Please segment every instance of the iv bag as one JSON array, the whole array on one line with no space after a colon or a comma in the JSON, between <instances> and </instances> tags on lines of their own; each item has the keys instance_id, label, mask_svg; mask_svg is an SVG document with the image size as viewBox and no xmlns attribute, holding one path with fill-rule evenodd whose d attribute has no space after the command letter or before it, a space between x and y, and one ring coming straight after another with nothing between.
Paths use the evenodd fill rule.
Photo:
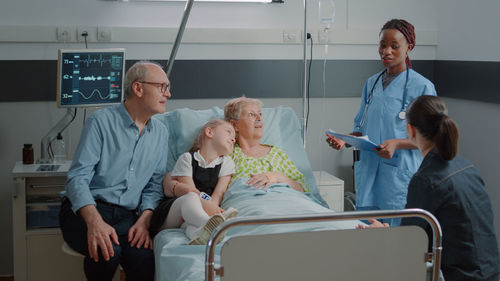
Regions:
<instances>
[{"instance_id":1,"label":"iv bag","mask_svg":"<svg viewBox=\"0 0 500 281\"><path fill-rule=\"evenodd\" d=\"M330 28L334 21L335 11L335 6L333 0L320 0L319 3L319 19L321 24L326 28Z\"/></svg>"}]
</instances>

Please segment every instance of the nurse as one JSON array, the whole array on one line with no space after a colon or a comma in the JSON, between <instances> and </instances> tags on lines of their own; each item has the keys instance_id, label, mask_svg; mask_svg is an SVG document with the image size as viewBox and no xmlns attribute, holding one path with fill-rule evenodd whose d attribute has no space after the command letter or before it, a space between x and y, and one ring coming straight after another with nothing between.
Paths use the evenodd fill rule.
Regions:
<instances>
[{"instance_id":1,"label":"nurse","mask_svg":"<svg viewBox=\"0 0 500 281\"><path fill-rule=\"evenodd\" d=\"M434 85L427 79L412 69L409 53L415 46L415 35L413 25L402 19L392 19L383 26L380 33L379 54L385 69L369 78L364 86L360 109L354 120L354 129L351 134L356 136L367 135L373 142L381 144L379 148L373 151L362 150L360 154L360 160L355 163L356 203L357 210L371 210L382 209L386 210L403 209L406 203L408 183L422 161L422 157L416 148L408 139L405 129L405 110L412 100L422 95L436 95ZM344 147L345 142L335 138L326 140L334 148L338 150ZM400 224L400 219L387 221L392 225Z\"/></svg>"}]
</instances>

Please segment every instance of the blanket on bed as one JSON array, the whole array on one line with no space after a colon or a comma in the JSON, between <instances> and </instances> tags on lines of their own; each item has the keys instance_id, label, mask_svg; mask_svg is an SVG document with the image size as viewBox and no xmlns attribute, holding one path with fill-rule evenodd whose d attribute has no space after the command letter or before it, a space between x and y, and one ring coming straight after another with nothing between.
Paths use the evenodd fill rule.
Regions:
<instances>
[{"instance_id":1,"label":"blanket on bed","mask_svg":"<svg viewBox=\"0 0 500 281\"><path fill-rule=\"evenodd\" d=\"M223 208L233 207L239 209L239 216L262 216L297 215L333 212L314 201L311 197L296 191L284 184L276 184L265 190L249 187L246 183L247 179L240 179L232 184L225 194L222 204ZM156 280L166 281L175 280L181 281L190 280L204 280L205 252L205 246L195 246L187 245L189 240L185 235L183 230L177 229L171 229L160 232L156 237L154 243L154 248L156 259ZM312 231L332 229L353 229L360 221L342 221L340 222L316 222L312 223L251 226L239 226L228 230L224 241L235 235L290 232L295 231ZM220 245L219 245L216 252L220 253ZM219 260L218 254L215 261Z\"/></svg>"}]
</instances>

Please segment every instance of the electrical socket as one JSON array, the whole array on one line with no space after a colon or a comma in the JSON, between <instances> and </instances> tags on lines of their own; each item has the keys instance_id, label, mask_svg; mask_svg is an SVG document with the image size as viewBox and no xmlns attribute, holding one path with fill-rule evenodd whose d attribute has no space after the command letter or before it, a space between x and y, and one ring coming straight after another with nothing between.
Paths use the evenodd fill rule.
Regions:
<instances>
[{"instance_id":1,"label":"electrical socket","mask_svg":"<svg viewBox=\"0 0 500 281\"><path fill-rule=\"evenodd\" d=\"M297 30L284 30L283 33L283 42L286 43L296 43L297 41Z\"/></svg>"},{"instance_id":2,"label":"electrical socket","mask_svg":"<svg viewBox=\"0 0 500 281\"><path fill-rule=\"evenodd\" d=\"M94 42L97 40L97 36L96 34L97 28L95 27L77 27L76 32L77 43L78 42L85 42L85 38L81 35L85 32L87 32L88 36L87 37L87 42Z\"/></svg>"},{"instance_id":3,"label":"electrical socket","mask_svg":"<svg viewBox=\"0 0 500 281\"><path fill-rule=\"evenodd\" d=\"M112 38L111 37L112 34L111 29L110 27L97 27L97 41L102 42L110 42Z\"/></svg>"},{"instance_id":4,"label":"electrical socket","mask_svg":"<svg viewBox=\"0 0 500 281\"><path fill-rule=\"evenodd\" d=\"M60 26L56 28L56 38L58 42L70 42L73 40L74 28L68 27Z\"/></svg>"}]
</instances>

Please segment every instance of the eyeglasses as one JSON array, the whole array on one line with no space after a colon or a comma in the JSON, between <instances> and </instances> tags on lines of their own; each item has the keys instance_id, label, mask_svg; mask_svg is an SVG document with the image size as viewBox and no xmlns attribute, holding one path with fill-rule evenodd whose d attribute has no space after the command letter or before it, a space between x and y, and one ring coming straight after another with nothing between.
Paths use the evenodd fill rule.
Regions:
<instances>
[{"instance_id":1,"label":"eyeglasses","mask_svg":"<svg viewBox=\"0 0 500 281\"><path fill-rule=\"evenodd\" d=\"M240 117L240 119L249 119L254 121L258 119L262 120L262 113L258 113L252 112L251 111L247 113L245 117Z\"/></svg>"},{"instance_id":2,"label":"eyeglasses","mask_svg":"<svg viewBox=\"0 0 500 281\"><path fill-rule=\"evenodd\" d=\"M159 86L162 93L166 93L168 89L170 92L171 84L157 82L141 81L137 81L140 83L149 84L157 86Z\"/></svg>"}]
</instances>

